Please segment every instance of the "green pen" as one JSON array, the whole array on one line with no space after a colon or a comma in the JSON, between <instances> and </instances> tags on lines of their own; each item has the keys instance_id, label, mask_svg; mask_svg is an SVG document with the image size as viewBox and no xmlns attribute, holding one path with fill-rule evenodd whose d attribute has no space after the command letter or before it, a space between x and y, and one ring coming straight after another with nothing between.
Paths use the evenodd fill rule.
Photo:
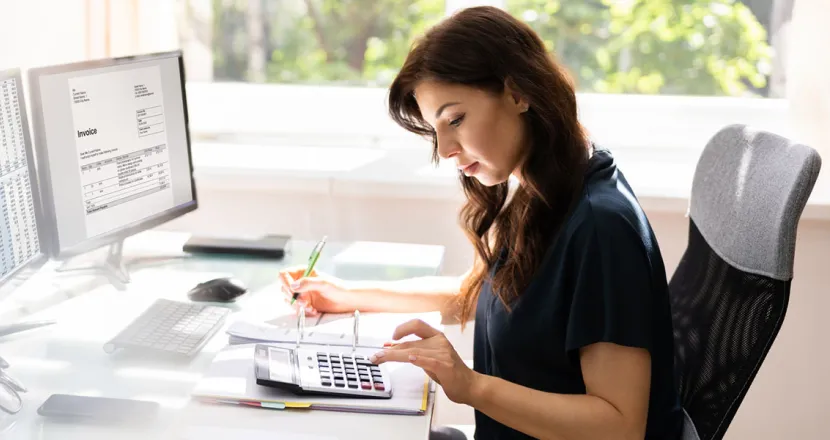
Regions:
<instances>
[{"instance_id":1,"label":"green pen","mask_svg":"<svg viewBox=\"0 0 830 440\"><path fill-rule=\"evenodd\" d=\"M328 236L324 236L315 246L312 251L309 257L308 264L305 273L303 274L303 278L307 277L311 274L323 248L325 245ZM291 304L294 304L299 295L299 292L293 292L292 297Z\"/></svg>"}]
</instances>

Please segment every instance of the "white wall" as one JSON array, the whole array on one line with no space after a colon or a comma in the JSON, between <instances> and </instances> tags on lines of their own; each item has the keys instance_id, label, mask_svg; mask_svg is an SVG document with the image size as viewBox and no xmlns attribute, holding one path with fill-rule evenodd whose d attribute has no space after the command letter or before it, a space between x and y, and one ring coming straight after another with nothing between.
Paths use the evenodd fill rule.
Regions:
<instances>
[{"instance_id":1,"label":"white wall","mask_svg":"<svg viewBox=\"0 0 830 440\"><path fill-rule=\"evenodd\" d=\"M0 69L5 69L26 66L30 67L79 60L86 56L87 39L86 22L86 10L83 0L65 0L61 1L41 0L0 0ZM51 12L44 15L45 9Z\"/></svg>"},{"instance_id":2,"label":"white wall","mask_svg":"<svg viewBox=\"0 0 830 440\"><path fill-rule=\"evenodd\" d=\"M783 327L730 429L727 440L830 439L830 425L825 420L830 411L830 353L826 348L829 330L826 324L830 301L826 279L828 250L830 246L830 220L805 220L800 223L796 255L795 277L792 288L792 297ZM224 232L230 234L290 233L298 238L316 239L324 233L337 240L374 240L442 244L447 246L445 273L452 274L462 273L471 261L472 251L456 223L457 203L437 200L350 198L337 198L270 192L231 191L201 189L199 210L166 226L170 229L209 233ZM673 271L686 246L688 224L682 213L648 212L649 217L658 238L668 271ZM435 418L438 424L473 423L471 410L455 405L441 396ZM462 336L456 326L447 330L463 357L472 358L472 333L469 329Z\"/></svg>"}]
</instances>

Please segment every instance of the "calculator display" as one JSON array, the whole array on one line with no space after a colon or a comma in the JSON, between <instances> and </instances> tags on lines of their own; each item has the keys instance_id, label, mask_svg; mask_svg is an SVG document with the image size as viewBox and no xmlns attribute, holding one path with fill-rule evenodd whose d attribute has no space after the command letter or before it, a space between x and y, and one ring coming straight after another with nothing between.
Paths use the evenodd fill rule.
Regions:
<instances>
[{"instance_id":1,"label":"calculator display","mask_svg":"<svg viewBox=\"0 0 830 440\"><path fill-rule=\"evenodd\" d=\"M293 383L293 365L291 357L292 353L289 351L281 348L269 347L269 374L271 380L282 382Z\"/></svg>"}]
</instances>

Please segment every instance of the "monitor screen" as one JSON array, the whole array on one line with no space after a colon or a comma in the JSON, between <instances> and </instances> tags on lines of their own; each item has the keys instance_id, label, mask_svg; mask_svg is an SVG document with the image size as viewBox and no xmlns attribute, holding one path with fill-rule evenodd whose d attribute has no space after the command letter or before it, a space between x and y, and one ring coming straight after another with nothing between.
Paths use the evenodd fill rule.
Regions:
<instances>
[{"instance_id":1,"label":"monitor screen","mask_svg":"<svg viewBox=\"0 0 830 440\"><path fill-rule=\"evenodd\" d=\"M30 73L38 154L45 166L44 199L51 212L56 228L55 253L59 255L73 251L84 251L122 239L128 235L164 222L195 208L196 200L193 178L181 52L105 60L34 69Z\"/></svg>"},{"instance_id":2,"label":"monitor screen","mask_svg":"<svg viewBox=\"0 0 830 440\"><path fill-rule=\"evenodd\" d=\"M21 77L18 70L0 72L0 282L7 280L9 276L36 260L42 260L39 232L40 214L40 202L34 162L34 156L29 136Z\"/></svg>"}]
</instances>

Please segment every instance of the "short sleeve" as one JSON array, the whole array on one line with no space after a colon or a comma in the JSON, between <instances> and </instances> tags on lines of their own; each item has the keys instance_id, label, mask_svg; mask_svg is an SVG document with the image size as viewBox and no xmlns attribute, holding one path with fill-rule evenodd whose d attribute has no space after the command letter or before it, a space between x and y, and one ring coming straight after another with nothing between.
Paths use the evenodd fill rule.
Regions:
<instances>
[{"instance_id":1,"label":"short sleeve","mask_svg":"<svg viewBox=\"0 0 830 440\"><path fill-rule=\"evenodd\" d=\"M570 353L588 345L599 342L607 342L652 350L652 313L654 293L653 272L651 257L652 236L646 218L606 209L594 209L575 231L570 243L569 255L573 263L570 267L574 270L572 295L566 331L565 349Z\"/></svg>"}]
</instances>

